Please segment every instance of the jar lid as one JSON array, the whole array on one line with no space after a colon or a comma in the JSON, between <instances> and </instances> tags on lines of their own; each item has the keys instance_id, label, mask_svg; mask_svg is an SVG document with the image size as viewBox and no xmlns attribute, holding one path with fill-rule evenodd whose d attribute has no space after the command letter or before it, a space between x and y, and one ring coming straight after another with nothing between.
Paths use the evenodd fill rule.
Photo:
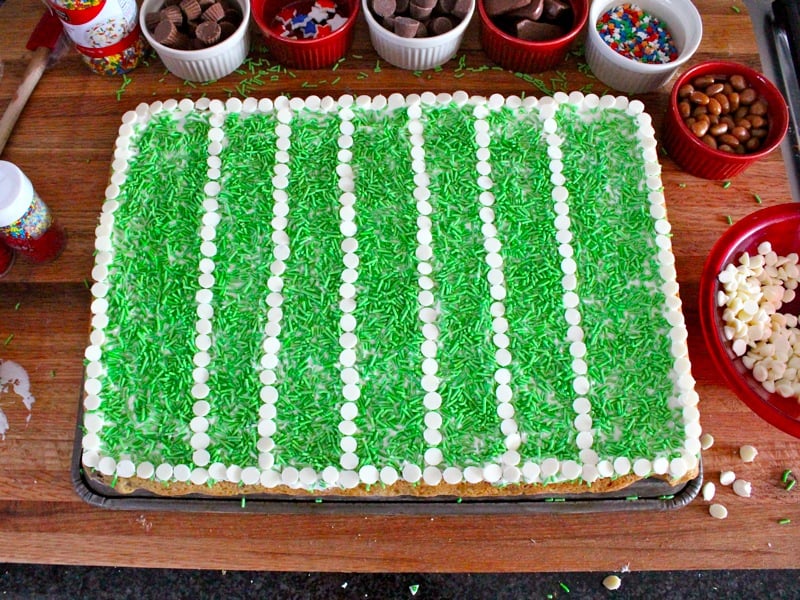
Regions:
<instances>
[{"instance_id":1,"label":"jar lid","mask_svg":"<svg viewBox=\"0 0 800 600\"><path fill-rule=\"evenodd\" d=\"M25 174L15 165L7 161L0 160L0 228L10 225L22 218L30 205L33 197L33 188L32 184Z\"/></svg>"}]
</instances>

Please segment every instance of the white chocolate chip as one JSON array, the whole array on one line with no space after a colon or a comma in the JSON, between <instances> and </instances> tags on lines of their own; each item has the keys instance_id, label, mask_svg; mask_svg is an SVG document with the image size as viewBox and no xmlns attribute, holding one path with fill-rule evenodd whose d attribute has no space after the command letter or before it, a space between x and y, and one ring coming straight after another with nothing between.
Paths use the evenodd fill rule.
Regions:
<instances>
[{"instance_id":1,"label":"white chocolate chip","mask_svg":"<svg viewBox=\"0 0 800 600\"><path fill-rule=\"evenodd\" d=\"M714 497L716 489L715 483L709 481L704 484L702 490L702 494L703 500L707 502L711 501Z\"/></svg>"},{"instance_id":2,"label":"white chocolate chip","mask_svg":"<svg viewBox=\"0 0 800 600\"><path fill-rule=\"evenodd\" d=\"M717 519L723 519L727 518L728 512L725 506L721 504L716 503L709 506L709 514L713 517Z\"/></svg>"},{"instance_id":3,"label":"white chocolate chip","mask_svg":"<svg viewBox=\"0 0 800 600\"><path fill-rule=\"evenodd\" d=\"M742 479L736 479L733 484L733 489L734 493L742 497L748 498L751 497L752 491L752 486L750 482Z\"/></svg>"},{"instance_id":4,"label":"white chocolate chip","mask_svg":"<svg viewBox=\"0 0 800 600\"><path fill-rule=\"evenodd\" d=\"M714 440L713 435L705 433L700 437L701 449L703 450L707 450L713 446Z\"/></svg>"},{"instance_id":5,"label":"white chocolate chip","mask_svg":"<svg viewBox=\"0 0 800 600\"><path fill-rule=\"evenodd\" d=\"M731 485L736 479L735 472L728 470L726 471L721 471L719 480L721 485L726 486Z\"/></svg>"},{"instance_id":6,"label":"white chocolate chip","mask_svg":"<svg viewBox=\"0 0 800 600\"><path fill-rule=\"evenodd\" d=\"M621 585L621 579L616 575L609 575L603 579L603 584L605 588L611 591L617 590Z\"/></svg>"},{"instance_id":7,"label":"white chocolate chip","mask_svg":"<svg viewBox=\"0 0 800 600\"><path fill-rule=\"evenodd\" d=\"M754 461L758 453L757 449L751 445L744 445L740 447L739 452L741 458L744 462L749 463Z\"/></svg>"}]
</instances>

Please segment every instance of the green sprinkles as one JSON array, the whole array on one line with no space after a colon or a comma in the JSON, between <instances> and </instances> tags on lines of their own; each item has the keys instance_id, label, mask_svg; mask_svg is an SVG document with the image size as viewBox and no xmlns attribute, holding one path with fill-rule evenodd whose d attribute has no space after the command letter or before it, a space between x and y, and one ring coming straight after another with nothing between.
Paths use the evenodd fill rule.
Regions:
<instances>
[{"instance_id":1,"label":"green sprinkles","mask_svg":"<svg viewBox=\"0 0 800 600\"><path fill-rule=\"evenodd\" d=\"M789 524L791 523L791 519L789 518L783 518L779 520L778 519L778 524L783 525Z\"/></svg>"},{"instance_id":2,"label":"green sprinkles","mask_svg":"<svg viewBox=\"0 0 800 600\"><path fill-rule=\"evenodd\" d=\"M103 347L103 454L130 454L138 462L193 465L191 420L198 256L207 176L208 114L190 112L180 123L166 110L133 131L128 178L121 187L114 227L125 233L109 270L109 330L119 330ZM679 410L668 408L674 389L668 332L643 167L626 159L635 151L635 120L618 110L599 111L594 120L583 120L567 105L556 114L565 172L579 175L566 179L587 347L592 358L588 365L596 450L600 457L672 455L682 444ZM418 312L418 208L412 198L415 186L406 110L380 111L354 106L351 165L354 175L358 249L357 360L361 394L355 419L359 466L424 465L426 407L420 381L422 332ZM292 112L288 196L292 199L284 228L292 244L282 277L283 313L280 322L280 355L273 384L277 393L270 458L278 469L338 466L342 455L339 288L343 271L338 180L340 123L335 116L303 109ZM561 258L552 249L557 246L553 200L547 144L537 112L503 107L485 117L489 127L496 235L503 248L503 274L509 291L505 301L516 425L527 441L520 448L521 461L580 460L573 424L573 375L562 303ZM479 187L474 174L476 149L473 107L424 105L421 118L430 186L433 294L439 307L438 391L441 396L442 465L477 466L494 462L506 450L497 412L493 327ZM243 467L260 464L259 403L241 400L259 397L271 262L263 259L277 244L273 236L276 115L229 113L223 126L228 142L220 153L220 187L215 243L221 257L214 272L212 361L208 368L210 461ZM241 91L248 91L270 77L295 76L257 60L243 63ZM553 93L569 84L559 71L548 83L519 73L517 77ZM458 69L478 73L491 67L468 68L463 54ZM640 377L641 356L648 356L648 378ZM542 291L532 304L528 289ZM622 135L604 136L609 127Z\"/></svg>"}]
</instances>

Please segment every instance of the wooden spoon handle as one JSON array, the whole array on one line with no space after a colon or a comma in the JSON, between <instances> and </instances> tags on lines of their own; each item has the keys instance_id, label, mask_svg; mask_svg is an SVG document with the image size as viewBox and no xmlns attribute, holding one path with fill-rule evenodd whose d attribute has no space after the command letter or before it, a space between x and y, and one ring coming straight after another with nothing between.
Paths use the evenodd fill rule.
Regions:
<instances>
[{"instance_id":1,"label":"wooden spoon handle","mask_svg":"<svg viewBox=\"0 0 800 600\"><path fill-rule=\"evenodd\" d=\"M0 120L0 154L1 154L16 123L30 96L38 83L45 69L48 57L51 51L48 47L42 46L33 51L33 55L22 80Z\"/></svg>"}]
</instances>

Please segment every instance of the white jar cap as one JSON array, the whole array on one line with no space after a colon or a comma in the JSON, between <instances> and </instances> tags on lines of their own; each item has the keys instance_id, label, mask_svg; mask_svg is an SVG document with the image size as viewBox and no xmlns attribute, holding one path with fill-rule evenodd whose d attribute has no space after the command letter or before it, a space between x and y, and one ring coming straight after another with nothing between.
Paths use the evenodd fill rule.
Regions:
<instances>
[{"instance_id":1,"label":"white jar cap","mask_svg":"<svg viewBox=\"0 0 800 600\"><path fill-rule=\"evenodd\" d=\"M0 227L11 225L20 219L30 206L33 196L33 187L31 182L27 177L17 166L10 162L0 160Z\"/></svg>"}]
</instances>

